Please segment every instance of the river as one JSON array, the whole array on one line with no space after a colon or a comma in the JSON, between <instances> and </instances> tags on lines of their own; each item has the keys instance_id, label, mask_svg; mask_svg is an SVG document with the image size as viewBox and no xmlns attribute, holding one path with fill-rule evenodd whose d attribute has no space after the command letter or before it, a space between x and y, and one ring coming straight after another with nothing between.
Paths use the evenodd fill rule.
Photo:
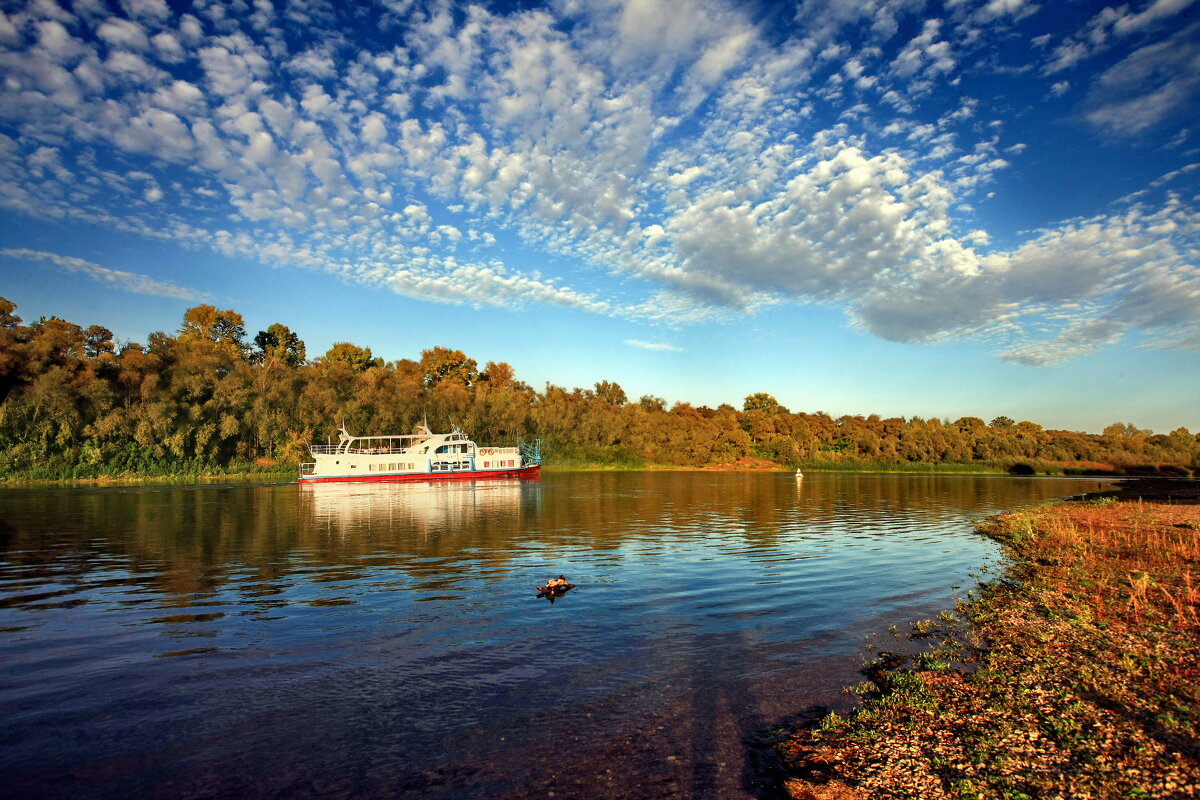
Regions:
<instances>
[{"instance_id":1,"label":"river","mask_svg":"<svg viewBox=\"0 0 1200 800\"><path fill-rule=\"evenodd\" d=\"M0 779L8 798L390 797L395 798L750 798L768 791L758 736L815 704L846 708L842 687L858 681L866 635L938 612L999 567L997 546L972 532L972 520L991 513L1097 488L1094 480L892 475L624 472L545 474L540 481L391 485L250 485L5 489L0 492ZM553 603L536 596L535 588L562 573L576 587Z\"/></svg>"}]
</instances>

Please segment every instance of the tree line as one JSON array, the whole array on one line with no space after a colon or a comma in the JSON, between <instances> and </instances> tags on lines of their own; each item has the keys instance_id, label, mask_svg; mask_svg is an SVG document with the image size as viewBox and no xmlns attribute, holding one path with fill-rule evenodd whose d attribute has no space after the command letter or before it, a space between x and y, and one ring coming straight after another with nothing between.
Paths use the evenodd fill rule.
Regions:
<instances>
[{"instance_id":1,"label":"tree line","mask_svg":"<svg viewBox=\"0 0 1200 800\"><path fill-rule=\"evenodd\" d=\"M506 362L479 364L459 350L432 346L414 360L384 361L365 347L342 341L311 359L300 336L278 322L249 339L241 314L206 304L187 309L176 333L154 332L144 342L115 343L112 332L100 325L81 326L53 316L25 325L12 302L0 297L0 477L61 478L130 474L193 474L295 465L307 458L307 444L335 436L341 422L358 434L411 432L426 418L434 429L457 424L479 441L497 445L540 437L549 463L702 466L762 459L788 466L867 468L891 465L982 465L1020 471L1153 471L1189 474L1200 461L1200 437L1181 427L1165 435L1117 422L1098 434L1046 429L1033 422L1008 419L841 416L790 411L765 391L749 395L739 409L727 404L712 408L645 395L633 401L617 383L602 379L589 389L546 385L541 392L522 382Z\"/></svg>"}]
</instances>

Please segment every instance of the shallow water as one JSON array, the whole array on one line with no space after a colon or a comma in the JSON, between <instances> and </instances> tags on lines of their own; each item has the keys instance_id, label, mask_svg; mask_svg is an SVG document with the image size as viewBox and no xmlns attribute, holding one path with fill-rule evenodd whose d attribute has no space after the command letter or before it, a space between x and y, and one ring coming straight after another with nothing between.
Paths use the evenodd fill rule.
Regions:
<instances>
[{"instance_id":1,"label":"shallow water","mask_svg":"<svg viewBox=\"0 0 1200 800\"><path fill-rule=\"evenodd\" d=\"M945 609L998 559L995 545L972 533L971 520L1001 510L1096 488L1095 481L995 477L735 474L687 473L552 473L540 481L394 485L270 485L4 490L0 492L0 780L8 797L158 797L269 796L491 798L560 797L756 797L766 791L752 737L813 704L845 705L840 687L858 681L864 634ZM535 587L562 573L577 587L552 604L535 596Z\"/></svg>"}]
</instances>

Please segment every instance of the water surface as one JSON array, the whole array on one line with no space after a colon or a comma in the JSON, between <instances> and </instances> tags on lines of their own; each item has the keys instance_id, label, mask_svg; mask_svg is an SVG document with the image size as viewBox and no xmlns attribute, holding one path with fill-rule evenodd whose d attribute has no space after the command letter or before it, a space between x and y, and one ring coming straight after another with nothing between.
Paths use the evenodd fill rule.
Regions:
<instances>
[{"instance_id":1,"label":"water surface","mask_svg":"<svg viewBox=\"0 0 1200 800\"><path fill-rule=\"evenodd\" d=\"M973 518L1097 487L1094 481L986 477L738 474L686 473L554 473L534 482L314 486L272 485L2 490L0 496L0 781L8 797L175 798L230 796L527 798L548 797L761 797L764 779L746 739L815 703L845 706L840 687L858 681L865 634L946 608L998 559L995 545L972 533ZM535 587L562 573L577 587L553 604L535 597Z\"/></svg>"}]
</instances>

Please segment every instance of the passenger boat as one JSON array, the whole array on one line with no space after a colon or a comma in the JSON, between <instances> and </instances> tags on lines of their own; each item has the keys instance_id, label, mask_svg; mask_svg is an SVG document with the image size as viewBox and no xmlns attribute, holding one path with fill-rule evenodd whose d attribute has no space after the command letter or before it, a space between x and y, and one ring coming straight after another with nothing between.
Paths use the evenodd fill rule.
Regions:
<instances>
[{"instance_id":1,"label":"passenger boat","mask_svg":"<svg viewBox=\"0 0 1200 800\"><path fill-rule=\"evenodd\" d=\"M299 480L302 484L332 482L366 481L387 482L443 480L468 480L490 478L532 478L540 475L540 441L511 447L479 447L458 428L448 433L436 434L423 425L417 434L377 436L354 436L341 427L337 444L309 445L314 461L300 465Z\"/></svg>"}]
</instances>

